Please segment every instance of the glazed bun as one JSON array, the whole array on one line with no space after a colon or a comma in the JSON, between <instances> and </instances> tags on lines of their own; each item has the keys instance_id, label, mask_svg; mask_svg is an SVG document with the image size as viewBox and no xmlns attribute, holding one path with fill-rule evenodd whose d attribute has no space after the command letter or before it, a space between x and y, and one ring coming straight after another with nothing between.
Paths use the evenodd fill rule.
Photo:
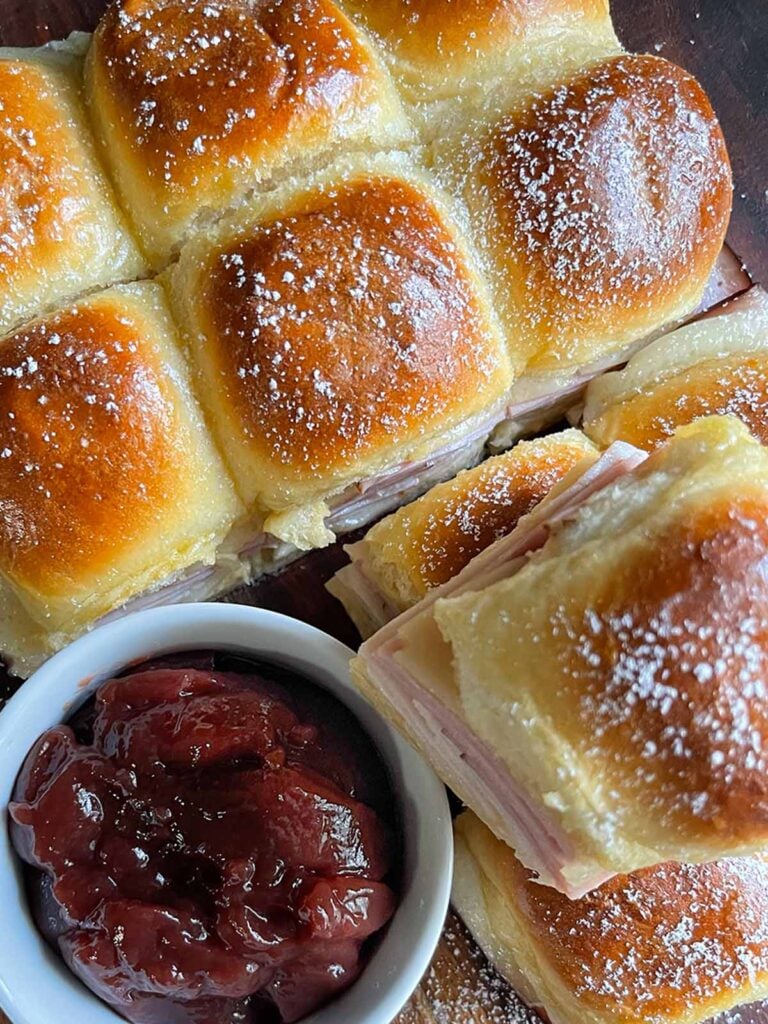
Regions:
<instances>
[{"instance_id":1,"label":"glazed bun","mask_svg":"<svg viewBox=\"0 0 768 1024\"><path fill-rule=\"evenodd\" d=\"M763 681L768 661L768 583L768 453L734 417L709 417L681 429L650 457L620 442L587 468L575 467L516 529L475 557L463 571L365 642L351 670L362 691L409 736L457 795L546 883L575 898L612 876L670 860L692 863L755 853L768 841L768 775L764 753L768 708Z\"/></svg>"},{"instance_id":2,"label":"glazed bun","mask_svg":"<svg viewBox=\"0 0 768 1024\"><path fill-rule=\"evenodd\" d=\"M453 904L489 958L529 1004L544 1012L552 1024L694 1024L768 996L768 937L764 926L768 909L768 861L764 854L701 865L668 863L615 878L583 898L574 901L536 882L507 845L502 843L470 812L456 819Z\"/></svg>"},{"instance_id":3,"label":"glazed bun","mask_svg":"<svg viewBox=\"0 0 768 1024\"><path fill-rule=\"evenodd\" d=\"M82 65L76 46L34 50L0 49L0 267L0 333L88 290L141 275L145 267L117 206L110 186L98 163L77 84Z\"/></svg>"},{"instance_id":4,"label":"glazed bun","mask_svg":"<svg viewBox=\"0 0 768 1024\"><path fill-rule=\"evenodd\" d=\"M590 63L621 50L613 29L607 0L478 0L344 0L344 4L376 38L410 111L427 139L444 135L447 125L459 123L558 82Z\"/></svg>"},{"instance_id":5,"label":"glazed bun","mask_svg":"<svg viewBox=\"0 0 768 1024\"><path fill-rule=\"evenodd\" d=\"M592 496L561 526L519 572L479 592L437 601L433 615L452 652L454 674L468 721L494 749L514 761L528 787L566 834L578 859L617 874L668 860L695 862L756 852L768 841L768 774L763 752L768 708L763 680L768 660L768 581L764 572L768 550L768 454L736 419L713 417L684 428L634 471Z\"/></svg>"},{"instance_id":6,"label":"glazed bun","mask_svg":"<svg viewBox=\"0 0 768 1024\"><path fill-rule=\"evenodd\" d=\"M0 518L0 647L11 657L15 671L24 673L100 617L136 595L155 588L196 563L210 561L239 511L233 488L206 433L188 384L187 374L161 288L153 282L115 287L17 330L0 340L0 498L3 514Z\"/></svg>"},{"instance_id":7,"label":"glazed bun","mask_svg":"<svg viewBox=\"0 0 768 1024\"><path fill-rule=\"evenodd\" d=\"M768 443L768 295L757 286L744 295L728 303L712 315L658 339L635 355L624 370L598 377L587 391L584 418L585 430L600 444L606 445L619 438L643 448L651 449L664 442L677 428L700 417L715 414L737 415L763 444Z\"/></svg>"},{"instance_id":8,"label":"glazed bun","mask_svg":"<svg viewBox=\"0 0 768 1024\"><path fill-rule=\"evenodd\" d=\"M255 189L269 189L290 175L309 170L342 150L386 149L405 143L412 136L392 83L368 41L331 0L211 0L121 0L111 5L97 29L88 57L86 78L88 99L106 158L143 245L156 268L162 266L190 234Z\"/></svg>"},{"instance_id":9,"label":"glazed bun","mask_svg":"<svg viewBox=\"0 0 768 1024\"><path fill-rule=\"evenodd\" d=\"M475 241L483 255L511 352L527 361L527 373L513 394L521 402L543 376L550 395L565 377L592 375L637 342L696 308L724 241L731 205L731 173L722 133L704 90L686 71L658 57L625 55L611 58L516 109L493 124L435 144L436 167L443 182L462 195L470 210Z\"/></svg>"},{"instance_id":10,"label":"glazed bun","mask_svg":"<svg viewBox=\"0 0 768 1024\"><path fill-rule=\"evenodd\" d=\"M464 243L447 198L404 160L367 158L343 164L257 200L214 233L186 247L170 279L173 303L195 366L199 393L246 504L264 515L264 529L303 548L329 542L334 537L323 521L363 495L374 501L389 474L395 473L391 505L404 500L403 466L428 468L447 451L451 456L447 476L469 460L477 458L511 381L512 371L470 249Z\"/></svg>"},{"instance_id":11,"label":"glazed bun","mask_svg":"<svg viewBox=\"0 0 768 1024\"><path fill-rule=\"evenodd\" d=\"M508 532L548 494L557 482L578 465L586 465L598 457L597 449L579 431L570 430L518 444L511 450L466 470L453 479L436 485L421 497L374 525L362 540L346 548L352 563L339 571L327 587L339 599L365 638L398 614L418 603L428 592L452 579L480 552Z\"/></svg>"}]
</instances>

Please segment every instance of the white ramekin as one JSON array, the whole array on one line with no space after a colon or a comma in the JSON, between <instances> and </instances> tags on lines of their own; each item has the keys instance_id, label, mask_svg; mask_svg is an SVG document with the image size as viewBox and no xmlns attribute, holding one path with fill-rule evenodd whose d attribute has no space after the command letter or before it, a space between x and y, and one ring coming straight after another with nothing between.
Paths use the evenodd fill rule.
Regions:
<instances>
[{"instance_id":1,"label":"white ramekin","mask_svg":"<svg viewBox=\"0 0 768 1024\"><path fill-rule=\"evenodd\" d=\"M14 1024L49 1024L52 1019L79 1024L115 1024L120 1018L86 989L44 943L32 920L23 888L21 868L8 839L7 806L19 768L33 743L45 730L61 722L108 677L151 656L187 650L220 649L258 657L294 669L325 687L353 712L376 745L389 770L400 809L404 835L405 863L400 905L380 945L360 978L345 994L305 1020L305 1024L389 1024L409 998L428 965L437 944L448 905L452 867L452 839L450 813L444 788L422 759L354 689L348 673L349 649L324 633L289 617L250 607L225 604L188 604L139 612L96 629L53 657L24 684L0 715L0 808L5 819L0 830L0 1005Z\"/></svg>"}]
</instances>

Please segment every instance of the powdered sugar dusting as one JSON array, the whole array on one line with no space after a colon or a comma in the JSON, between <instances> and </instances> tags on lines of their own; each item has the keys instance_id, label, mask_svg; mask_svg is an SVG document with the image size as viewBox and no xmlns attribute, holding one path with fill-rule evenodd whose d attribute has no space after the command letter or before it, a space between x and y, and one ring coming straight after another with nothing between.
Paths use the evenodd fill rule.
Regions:
<instances>
[{"instance_id":1,"label":"powdered sugar dusting","mask_svg":"<svg viewBox=\"0 0 768 1024\"><path fill-rule=\"evenodd\" d=\"M466 930L458 918L450 914L435 959L408 1007L398 1019L398 1024L515 1024L540 1024L540 1018L523 1004L507 983L494 969L471 941Z\"/></svg>"},{"instance_id":2,"label":"powdered sugar dusting","mask_svg":"<svg viewBox=\"0 0 768 1024\"><path fill-rule=\"evenodd\" d=\"M463 151L455 156L481 239L497 262L501 303L508 303L517 338L519 317L533 352L545 344L551 362L578 355L580 345L614 331L611 309L631 314L628 331L642 331L657 322L659 304L692 291L691 273L700 276L702 289L722 243L731 203L730 175L722 135L703 91L687 73L659 58L626 56L611 59L499 122L482 145L469 137Z\"/></svg>"},{"instance_id":3,"label":"powdered sugar dusting","mask_svg":"<svg viewBox=\"0 0 768 1024\"><path fill-rule=\"evenodd\" d=\"M634 559L599 589L587 609L574 614L566 604L557 609L551 623L553 637L567 639L568 689L575 695L587 739L586 753L595 765L609 763L620 794L628 791L652 811L647 824L653 835L660 826L672 829L683 817L691 827L738 841L762 833L768 820L768 764L764 739L768 734L768 662L766 628L768 620L768 540L762 508L736 498L730 507L700 513L698 519L654 541L654 560L647 562Z\"/></svg>"},{"instance_id":4,"label":"powdered sugar dusting","mask_svg":"<svg viewBox=\"0 0 768 1024\"><path fill-rule=\"evenodd\" d=\"M49 594L60 585L71 593L73 575L100 566L116 542L127 545L141 532L163 521L164 509L181 498L174 466L184 454L184 435L180 433L166 383L159 377L159 368L142 351L143 322L98 305L91 309L72 308L5 338L0 351L0 554L5 573Z\"/></svg>"},{"instance_id":5,"label":"powdered sugar dusting","mask_svg":"<svg viewBox=\"0 0 768 1024\"><path fill-rule=\"evenodd\" d=\"M562 895L528 883L523 906L536 933L547 942L548 955L581 1003L651 1023L672 1020L680 1013L706 1006L714 996L725 1002L728 990L734 1002L748 1001L750 992L765 982L768 971L768 916L764 902L768 886L768 865L764 857L725 860L706 865L666 864L615 879L579 900L569 901Z\"/></svg>"},{"instance_id":6,"label":"powdered sugar dusting","mask_svg":"<svg viewBox=\"0 0 768 1024\"><path fill-rule=\"evenodd\" d=\"M81 140L84 128L77 120L68 83L62 74L28 61L0 59L0 304L0 331L7 329L26 317L110 277L116 278L121 270L115 264L128 251L100 191L103 185Z\"/></svg>"},{"instance_id":7,"label":"powdered sugar dusting","mask_svg":"<svg viewBox=\"0 0 768 1024\"><path fill-rule=\"evenodd\" d=\"M615 408L609 408L607 415L594 422L594 432L605 441L617 436L646 448L656 447L673 434L677 427L690 423L701 416L731 414L738 416L762 443L768 444L768 360L758 354L749 354L700 364L646 389Z\"/></svg>"},{"instance_id":8,"label":"powdered sugar dusting","mask_svg":"<svg viewBox=\"0 0 768 1024\"><path fill-rule=\"evenodd\" d=\"M212 179L225 182L246 168L257 181L276 158L270 149L294 129L302 131L307 123L326 121L326 136L308 144L325 145L339 133L360 99L374 102L375 96L365 84L373 64L330 0L211 0L207 4L188 0L125 0L111 9L99 30L101 61L121 110L121 128L132 138L155 182L168 194L193 188L203 191Z\"/></svg>"},{"instance_id":9,"label":"powdered sugar dusting","mask_svg":"<svg viewBox=\"0 0 768 1024\"><path fill-rule=\"evenodd\" d=\"M384 443L385 457L403 458L404 452L391 446L397 441L428 439L438 426L444 431L502 395L506 382L504 353L490 329L452 234L431 202L413 186L376 178L339 186L307 198L304 211L252 229L216 255L201 300L215 327L211 343L228 400L241 410L242 440L277 466L299 466L319 473L345 466Z\"/></svg>"},{"instance_id":10,"label":"powdered sugar dusting","mask_svg":"<svg viewBox=\"0 0 768 1024\"><path fill-rule=\"evenodd\" d=\"M531 510L571 468L585 457L586 447L576 441L553 439L521 443L511 452L489 460L432 489L426 496L389 517L371 531L367 539L375 546L377 562L413 567L414 582L420 595L454 577L474 556L514 528L520 518Z\"/></svg>"}]
</instances>

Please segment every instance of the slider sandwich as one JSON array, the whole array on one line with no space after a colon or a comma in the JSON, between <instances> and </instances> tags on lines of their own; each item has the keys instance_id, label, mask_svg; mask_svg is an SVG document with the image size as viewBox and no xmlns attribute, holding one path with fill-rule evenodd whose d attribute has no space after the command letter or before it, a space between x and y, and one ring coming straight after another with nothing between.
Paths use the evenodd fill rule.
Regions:
<instances>
[{"instance_id":1,"label":"slider sandwich","mask_svg":"<svg viewBox=\"0 0 768 1024\"><path fill-rule=\"evenodd\" d=\"M214 580L242 580L238 559L225 554L225 541L242 512L231 481L204 426L161 287L154 282L113 287L30 323L0 338L0 647L16 674L26 675L47 657L117 607L145 607L153 603L207 597Z\"/></svg>"},{"instance_id":2,"label":"slider sandwich","mask_svg":"<svg viewBox=\"0 0 768 1024\"><path fill-rule=\"evenodd\" d=\"M612 876L670 860L695 863L757 852L768 840L768 767L763 743L768 715L765 681L768 664L768 454L733 417L712 417L683 428L651 456L619 441L585 471L577 466L517 528L472 560L463 571L366 641L352 667L360 689L406 733L460 798L546 883L574 899Z\"/></svg>"},{"instance_id":3,"label":"slider sandwich","mask_svg":"<svg viewBox=\"0 0 768 1024\"><path fill-rule=\"evenodd\" d=\"M303 550L332 542L336 534L360 526L477 460L499 416L515 372L473 252L463 234L450 198L404 156L348 159L250 202L233 216L186 246L167 279L173 308L188 348L198 391L210 424L253 522L253 546L286 543Z\"/></svg>"},{"instance_id":4,"label":"slider sandwich","mask_svg":"<svg viewBox=\"0 0 768 1024\"><path fill-rule=\"evenodd\" d=\"M598 444L606 445L620 438L646 450L660 445L680 426L710 414L733 414L743 421L761 442L768 443L768 295L758 286L710 315L659 339L635 355L625 369L596 378L587 390L584 414L584 429Z\"/></svg>"},{"instance_id":5,"label":"slider sandwich","mask_svg":"<svg viewBox=\"0 0 768 1024\"><path fill-rule=\"evenodd\" d=\"M575 465L585 468L598 457L598 450L577 429L568 431L517 444L513 449L462 472L452 480L437 485L420 498L383 519L370 529L362 540L346 548L352 563L342 568L328 584L328 589L340 600L365 638L402 612L418 603L427 593L457 575L472 558L502 536L512 531L522 517L532 510Z\"/></svg>"},{"instance_id":6,"label":"slider sandwich","mask_svg":"<svg viewBox=\"0 0 768 1024\"><path fill-rule=\"evenodd\" d=\"M580 899L571 900L559 892L539 884L506 844L497 839L475 815L467 811L456 820L453 904L490 960L528 1003L544 1013L551 1024L697 1024L739 1006L768 998L768 859L764 853L695 865L667 863L615 877Z\"/></svg>"},{"instance_id":7,"label":"slider sandwich","mask_svg":"<svg viewBox=\"0 0 768 1024\"><path fill-rule=\"evenodd\" d=\"M468 231L481 256L510 350L525 361L525 372L517 377L508 398L507 419L499 441L554 420L595 375L620 363L666 326L688 319L700 306L721 252L731 210L732 178L721 128L702 87L686 71L654 55L614 55L560 80L524 102L514 101L501 115L487 114L436 140L430 149L434 171L445 188L462 199L468 210Z\"/></svg>"}]
</instances>

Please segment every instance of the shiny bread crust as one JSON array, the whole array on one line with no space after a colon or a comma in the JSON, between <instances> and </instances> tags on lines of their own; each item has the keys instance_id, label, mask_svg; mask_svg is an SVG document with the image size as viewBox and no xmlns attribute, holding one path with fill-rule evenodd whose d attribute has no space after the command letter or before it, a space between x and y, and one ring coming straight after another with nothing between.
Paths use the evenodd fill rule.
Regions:
<instances>
[{"instance_id":1,"label":"shiny bread crust","mask_svg":"<svg viewBox=\"0 0 768 1024\"><path fill-rule=\"evenodd\" d=\"M98 160L79 92L80 56L63 48L59 51L16 49L0 50L0 166L3 172L0 187L0 334L28 318L46 311L88 290L140 276L146 268Z\"/></svg>"},{"instance_id":2,"label":"shiny bread crust","mask_svg":"<svg viewBox=\"0 0 768 1024\"><path fill-rule=\"evenodd\" d=\"M86 91L103 151L142 242L155 267L160 269L190 233L242 199L253 188L269 188L291 174L327 161L336 151L394 147L406 143L411 133L389 76L366 38L331 0L214 0L210 3L181 0L123 0L110 6L95 32L86 67Z\"/></svg>"},{"instance_id":3,"label":"shiny bread crust","mask_svg":"<svg viewBox=\"0 0 768 1024\"><path fill-rule=\"evenodd\" d=\"M456 821L457 870L454 877L453 904L496 966L531 1002L544 1010L553 1024L636 1022L643 1024L696 1024L741 1004L759 1000L768 993L768 939L765 928L768 886L768 860L763 854L696 865L666 863L627 875L617 876L577 901L537 883L506 845L502 843L469 811Z\"/></svg>"}]
</instances>

